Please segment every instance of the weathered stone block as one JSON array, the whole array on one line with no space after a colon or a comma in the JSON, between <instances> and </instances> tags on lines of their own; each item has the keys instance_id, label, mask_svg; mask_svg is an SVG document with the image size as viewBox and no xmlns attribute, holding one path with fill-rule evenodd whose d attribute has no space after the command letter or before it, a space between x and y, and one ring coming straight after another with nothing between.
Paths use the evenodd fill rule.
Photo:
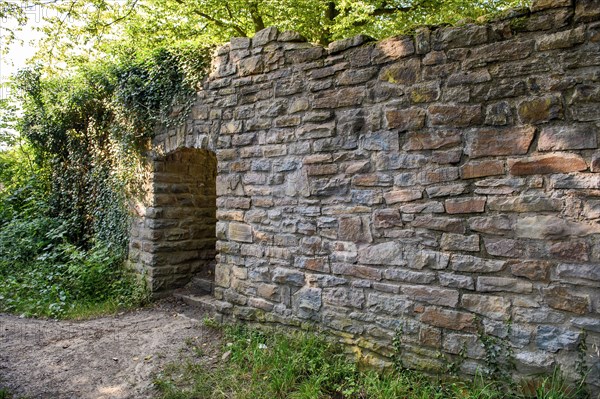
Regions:
<instances>
[{"instance_id":1,"label":"weathered stone block","mask_svg":"<svg viewBox=\"0 0 600 399\"><path fill-rule=\"evenodd\" d=\"M397 132L382 131L378 132L369 133L360 137L360 147L366 150L377 151L397 151L399 148L399 138Z\"/></svg>"},{"instance_id":2,"label":"weathered stone block","mask_svg":"<svg viewBox=\"0 0 600 399\"><path fill-rule=\"evenodd\" d=\"M454 218L440 217L436 217L429 215L424 216L420 216L416 217L412 223L412 226L418 228L426 228L434 230L443 231L453 233L464 233L466 230L464 222L462 219ZM401 210L404 212L406 210Z\"/></svg>"},{"instance_id":3,"label":"weathered stone block","mask_svg":"<svg viewBox=\"0 0 600 399\"><path fill-rule=\"evenodd\" d=\"M452 130L435 130L433 131L428 131L421 133L408 133L406 136L406 143L403 147L403 150L409 151L428 150L454 146L461 143L461 137L460 132Z\"/></svg>"},{"instance_id":4,"label":"weathered stone block","mask_svg":"<svg viewBox=\"0 0 600 399\"><path fill-rule=\"evenodd\" d=\"M400 227L403 225L399 210L395 209L383 209L379 210L375 210L373 213L373 226L376 228L383 228L381 229L396 227Z\"/></svg>"},{"instance_id":5,"label":"weathered stone block","mask_svg":"<svg viewBox=\"0 0 600 399\"><path fill-rule=\"evenodd\" d=\"M572 5L572 0L534 0L531 6L531 11L535 12L547 9L562 7L568 7Z\"/></svg>"},{"instance_id":6,"label":"weathered stone block","mask_svg":"<svg viewBox=\"0 0 600 399\"><path fill-rule=\"evenodd\" d=\"M513 278L485 276L481 276L477 278L477 284L476 289L480 292L503 292L526 293L531 293L533 288L532 283Z\"/></svg>"},{"instance_id":7,"label":"weathered stone block","mask_svg":"<svg viewBox=\"0 0 600 399\"><path fill-rule=\"evenodd\" d=\"M458 291L454 290L433 287L425 286L415 286L403 285L401 288L402 293L406 295L411 299L416 301L429 303L429 304L446 306L455 308L458 303L459 295Z\"/></svg>"},{"instance_id":8,"label":"weathered stone block","mask_svg":"<svg viewBox=\"0 0 600 399\"><path fill-rule=\"evenodd\" d=\"M436 101L440 98L441 92L439 83L436 82L432 83L428 83L416 84L412 86L409 90L409 95L411 102L416 104L427 103L431 102Z\"/></svg>"},{"instance_id":9,"label":"weathered stone block","mask_svg":"<svg viewBox=\"0 0 600 399\"><path fill-rule=\"evenodd\" d=\"M397 110L392 110L386 111L385 115L388 128L397 129L400 131L415 130L421 129L424 125L426 112L420 108L407 108L409 109Z\"/></svg>"},{"instance_id":10,"label":"weathered stone block","mask_svg":"<svg viewBox=\"0 0 600 399\"><path fill-rule=\"evenodd\" d=\"M473 197L469 198L445 199L445 207L447 214L452 214L479 213L484 212L485 208L486 201L486 197Z\"/></svg>"},{"instance_id":11,"label":"weathered stone block","mask_svg":"<svg viewBox=\"0 0 600 399\"><path fill-rule=\"evenodd\" d=\"M410 85L415 83L419 79L419 75L421 68L420 61L417 57L412 59L406 60L389 65L383 68L382 69L379 75L379 79L391 83L402 85Z\"/></svg>"},{"instance_id":12,"label":"weathered stone block","mask_svg":"<svg viewBox=\"0 0 600 399\"><path fill-rule=\"evenodd\" d=\"M384 193L384 198L387 204L389 205L401 202L407 202L422 198L422 190L414 189L405 189L401 190L397 190L391 191Z\"/></svg>"},{"instance_id":13,"label":"weathered stone block","mask_svg":"<svg viewBox=\"0 0 600 399\"><path fill-rule=\"evenodd\" d=\"M459 195L467 191L468 188L466 183L458 183L454 184L437 186L431 186L426 188L427 195L431 198Z\"/></svg>"},{"instance_id":14,"label":"weathered stone block","mask_svg":"<svg viewBox=\"0 0 600 399\"><path fill-rule=\"evenodd\" d=\"M478 252L480 249L479 239L479 235L476 234L467 236L459 234L448 233L444 233L442 236L441 242L440 244L442 249L447 250L453 251L457 251Z\"/></svg>"},{"instance_id":15,"label":"weathered stone block","mask_svg":"<svg viewBox=\"0 0 600 399\"><path fill-rule=\"evenodd\" d=\"M507 321L510 317L510 308L511 304L510 299L506 299L502 297L486 295L467 294L463 294L461 301L461 306L470 311L493 319Z\"/></svg>"},{"instance_id":16,"label":"weathered stone block","mask_svg":"<svg viewBox=\"0 0 600 399\"><path fill-rule=\"evenodd\" d=\"M465 153L473 158L488 156L519 155L526 154L534 137L535 132L535 128L531 126L518 127L497 129L477 129L472 131L467 134Z\"/></svg>"},{"instance_id":17,"label":"weathered stone block","mask_svg":"<svg viewBox=\"0 0 600 399\"><path fill-rule=\"evenodd\" d=\"M547 281L549 274L549 272L553 264L549 261L529 260L517 260L515 261L508 261L507 265L508 265L512 274L518 277L524 277L530 280L535 281Z\"/></svg>"},{"instance_id":18,"label":"weathered stone block","mask_svg":"<svg viewBox=\"0 0 600 399\"><path fill-rule=\"evenodd\" d=\"M545 300L549 307L570 312L572 313L583 314L588 313L590 305L588 296L578 295L573 294L570 290L565 287L558 286L554 286L543 290Z\"/></svg>"},{"instance_id":19,"label":"weathered stone block","mask_svg":"<svg viewBox=\"0 0 600 399\"><path fill-rule=\"evenodd\" d=\"M372 59L374 63L378 64L397 60L414 54L415 48L412 37L398 36L397 37L393 37L380 41L376 44L372 54Z\"/></svg>"},{"instance_id":20,"label":"weathered stone block","mask_svg":"<svg viewBox=\"0 0 600 399\"><path fill-rule=\"evenodd\" d=\"M461 275L450 273L438 273L438 279L441 285L446 287L464 289L475 290L475 284L473 278L469 276Z\"/></svg>"},{"instance_id":21,"label":"weathered stone block","mask_svg":"<svg viewBox=\"0 0 600 399\"><path fill-rule=\"evenodd\" d=\"M357 243L369 243L373 241L370 229L370 224L368 218L358 216L354 217L340 218L338 226L338 239L344 241L351 241Z\"/></svg>"},{"instance_id":22,"label":"weathered stone block","mask_svg":"<svg viewBox=\"0 0 600 399\"><path fill-rule=\"evenodd\" d=\"M497 216L487 216L470 218L468 221L469 227L471 230L483 233L490 234L499 235L503 235L507 234L513 230L514 224L511 218L505 215L499 215Z\"/></svg>"},{"instance_id":23,"label":"weathered stone block","mask_svg":"<svg viewBox=\"0 0 600 399\"><path fill-rule=\"evenodd\" d=\"M597 136L598 128L593 125L567 125L565 126L555 126L545 127L541 130L538 142L538 151L574 150L581 149L592 149L597 148Z\"/></svg>"},{"instance_id":24,"label":"weathered stone block","mask_svg":"<svg viewBox=\"0 0 600 399\"><path fill-rule=\"evenodd\" d=\"M418 272L410 270L402 269L386 269L384 272L384 278L388 280L399 281L410 283L419 284L429 284L434 281L436 277L435 273L431 272Z\"/></svg>"},{"instance_id":25,"label":"weathered stone block","mask_svg":"<svg viewBox=\"0 0 600 399\"><path fill-rule=\"evenodd\" d=\"M367 296L366 308L371 312L378 314L397 316L400 316L411 311L413 304L412 302L405 298L397 295L391 295L376 293L369 293Z\"/></svg>"},{"instance_id":26,"label":"weathered stone block","mask_svg":"<svg viewBox=\"0 0 600 399\"><path fill-rule=\"evenodd\" d=\"M473 105L469 106L463 105L433 105L428 107L428 111L431 123L434 126L465 127L480 123L482 119L481 105Z\"/></svg>"},{"instance_id":27,"label":"weathered stone block","mask_svg":"<svg viewBox=\"0 0 600 399\"><path fill-rule=\"evenodd\" d=\"M581 333L579 332L567 330L559 327L551 326L538 326L536 333L536 344L539 349L554 353L561 349L575 349L580 340Z\"/></svg>"},{"instance_id":28,"label":"weathered stone block","mask_svg":"<svg viewBox=\"0 0 600 399\"><path fill-rule=\"evenodd\" d=\"M570 173L569 172L583 171L587 169L587 165L581 156L575 154L557 153L555 154L541 155L523 158L516 160L509 160L508 165L510 173L517 176L537 174Z\"/></svg>"},{"instance_id":29,"label":"weathered stone block","mask_svg":"<svg viewBox=\"0 0 600 399\"><path fill-rule=\"evenodd\" d=\"M361 309L365 303L365 297L363 291L351 288L337 287L338 288L324 289L323 292L322 299L324 304L344 307L348 307Z\"/></svg>"},{"instance_id":30,"label":"weathered stone block","mask_svg":"<svg viewBox=\"0 0 600 399\"><path fill-rule=\"evenodd\" d=\"M334 274L345 275L363 279L372 280L376 281L381 280L382 276L382 271L379 269L373 267L357 265L345 263L334 263L331 265L331 269Z\"/></svg>"},{"instance_id":31,"label":"weathered stone block","mask_svg":"<svg viewBox=\"0 0 600 399\"><path fill-rule=\"evenodd\" d=\"M471 179L481 177L493 176L498 175L502 175L505 173L504 168L504 162L499 160L490 160L488 161L473 161L461 166L460 170L460 174L462 179Z\"/></svg>"},{"instance_id":32,"label":"weathered stone block","mask_svg":"<svg viewBox=\"0 0 600 399\"><path fill-rule=\"evenodd\" d=\"M556 270L557 277L561 279L571 278L587 280L592 281L600 281L600 265L596 264L566 264L564 263L559 265Z\"/></svg>"},{"instance_id":33,"label":"weathered stone block","mask_svg":"<svg viewBox=\"0 0 600 399\"><path fill-rule=\"evenodd\" d=\"M368 246L359 250L358 254L359 258L359 263L370 265L400 265L404 264L402 257L402 246L397 242L388 242L380 244Z\"/></svg>"},{"instance_id":34,"label":"weathered stone block","mask_svg":"<svg viewBox=\"0 0 600 399\"><path fill-rule=\"evenodd\" d=\"M543 36L536 40L536 44L538 51L544 51L572 47L585 41L585 29L583 26L571 30L563 31Z\"/></svg>"},{"instance_id":35,"label":"weathered stone block","mask_svg":"<svg viewBox=\"0 0 600 399\"><path fill-rule=\"evenodd\" d=\"M563 112L561 97L555 95L550 95L542 97L524 101L519 104L517 109L520 120L525 124L538 123L546 122L554 119L563 118Z\"/></svg>"},{"instance_id":36,"label":"weathered stone block","mask_svg":"<svg viewBox=\"0 0 600 399\"><path fill-rule=\"evenodd\" d=\"M454 254L451 258L450 267L453 270L463 272L471 272L488 273L501 271L505 265L505 261L498 260L484 259L475 256Z\"/></svg>"},{"instance_id":37,"label":"weathered stone block","mask_svg":"<svg viewBox=\"0 0 600 399\"><path fill-rule=\"evenodd\" d=\"M228 226L228 230L227 235L230 240L242 242L253 242L252 226L246 224L231 222Z\"/></svg>"},{"instance_id":38,"label":"weathered stone block","mask_svg":"<svg viewBox=\"0 0 600 399\"><path fill-rule=\"evenodd\" d=\"M426 307L421 317L421 322L438 327L461 331L475 331L475 316L470 313L463 312L447 309L436 307Z\"/></svg>"}]
</instances>

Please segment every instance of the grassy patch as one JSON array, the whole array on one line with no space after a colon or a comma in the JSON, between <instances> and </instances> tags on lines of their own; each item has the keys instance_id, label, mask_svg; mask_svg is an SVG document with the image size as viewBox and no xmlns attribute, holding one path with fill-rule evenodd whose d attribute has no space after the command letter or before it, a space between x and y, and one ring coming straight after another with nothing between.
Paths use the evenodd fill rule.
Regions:
<instances>
[{"instance_id":1,"label":"grassy patch","mask_svg":"<svg viewBox=\"0 0 600 399\"><path fill-rule=\"evenodd\" d=\"M161 399L185 399L216 398L257 399L288 398L292 399L349 398L404 398L408 399L463 398L493 399L507 398L573 399L577 396L568 390L559 373L525 384L514 384L511 389L505 384L478 377L470 381L436 378L408 370L397 372L381 373L359 370L356 364L350 362L339 347L330 343L320 336L303 332L287 334L277 332L267 333L241 326L229 326L224 328L224 342L222 360L217 367L207 367L206 363L190 361L170 365L154 380Z\"/></svg>"}]
</instances>

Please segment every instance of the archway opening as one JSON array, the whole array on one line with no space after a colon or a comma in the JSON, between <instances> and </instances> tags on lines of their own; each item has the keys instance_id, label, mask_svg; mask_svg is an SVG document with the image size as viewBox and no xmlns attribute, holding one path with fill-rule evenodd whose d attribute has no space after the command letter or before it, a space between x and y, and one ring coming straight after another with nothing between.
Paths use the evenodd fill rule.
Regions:
<instances>
[{"instance_id":1,"label":"archway opening","mask_svg":"<svg viewBox=\"0 0 600 399\"><path fill-rule=\"evenodd\" d=\"M216 187L217 161L214 153L207 150L186 148L178 150L154 162L153 186L154 230L152 291L164 291L179 288L191 282L196 290L211 294L214 275L216 248Z\"/></svg>"}]
</instances>

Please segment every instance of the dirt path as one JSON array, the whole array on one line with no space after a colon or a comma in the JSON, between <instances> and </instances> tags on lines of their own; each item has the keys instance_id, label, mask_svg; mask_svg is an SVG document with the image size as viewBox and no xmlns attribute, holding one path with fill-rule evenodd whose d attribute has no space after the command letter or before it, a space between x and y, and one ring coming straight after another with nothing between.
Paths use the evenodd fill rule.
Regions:
<instances>
[{"instance_id":1,"label":"dirt path","mask_svg":"<svg viewBox=\"0 0 600 399\"><path fill-rule=\"evenodd\" d=\"M4 387L16 397L66 399L100 399L151 398L155 394L151 378L167 363L193 355L190 344L201 347L207 367L217 358L220 339L215 331L203 326L201 322L203 315L172 299L159 302L148 308L114 316L78 322L26 319L0 314L0 387Z\"/></svg>"}]
</instances>

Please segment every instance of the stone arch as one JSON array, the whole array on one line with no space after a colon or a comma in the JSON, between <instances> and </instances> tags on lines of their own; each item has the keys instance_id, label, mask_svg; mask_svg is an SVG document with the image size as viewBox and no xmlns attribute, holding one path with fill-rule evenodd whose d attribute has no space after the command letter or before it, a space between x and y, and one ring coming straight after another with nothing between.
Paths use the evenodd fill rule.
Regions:
<instances>
[{"instance_id":1,"label":"stone arch","mask_svg":"<svg viewBox=\"0 0 600 399\"><path fill-rule=\"evenodd\" d=\"M151 177L148 187L148 195L145 206L138 207L138 217L134 222L130 250L130 259L147 277L150 290L155 294L169 291L184 286L196 275L213 281L216 252L216 185L217 161L215 153L207 149L181 147L163 155L155 155L151 161Z\"/></svg>"}]
</instances>

